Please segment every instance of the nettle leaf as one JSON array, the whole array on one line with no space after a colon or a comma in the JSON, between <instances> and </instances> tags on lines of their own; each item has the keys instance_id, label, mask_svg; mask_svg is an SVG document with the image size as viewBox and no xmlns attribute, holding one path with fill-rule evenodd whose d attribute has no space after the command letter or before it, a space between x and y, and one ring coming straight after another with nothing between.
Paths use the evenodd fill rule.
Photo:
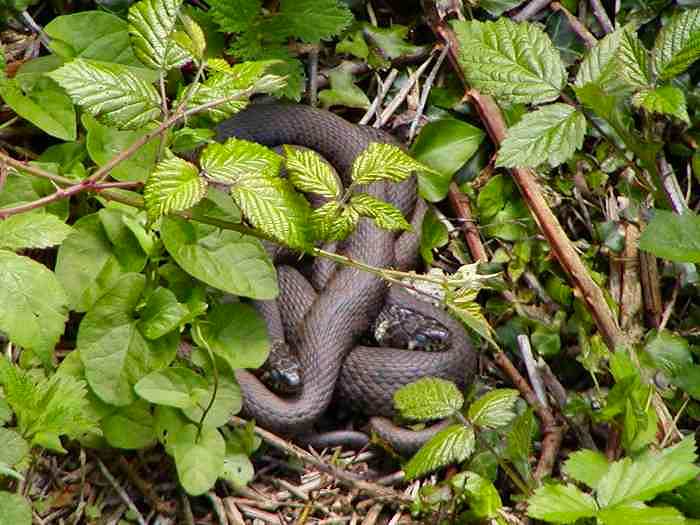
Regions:
<instances>
[{"instance_id":1,"label":"nettle leaf","mask_svg":"<svg viewBox=\"0 0 700 525\"><path fill-rule=\"evenodd\" d=\"M358 212L354 207L348 206L344 206L335 201L331 201L317 208L312 211L309 220L313 237L315 240L336 241L344 240L353 230L359 221L360 216Z\"/></svg>"},{"instance_id":2,"label":"nettle leaf","mask_svg":"<svg viewBox=\"0 0 700 525\"><path fill-rule=\"evenodd\" d=\"M668 80L682 73L694 62L700 57L700 8L681 10L674 15L669 23L662 28L657 37L653 51L653 61L654 67L661 80Z\"/></svg>"},{"instance_id":3,"label":"nettle leaf","mask_svg":"<svg viewBox=\"0 0 700 525\"><path fill-rule=\"evenodd\" d=\"M68 300L64 291L55 274L43 265L27 257L21 256L9 251L0 249L0 297L4 297L0 304L0 328L13 343L36 352L45 365L51 365L54 347L63 333L68 316Z\"/></svg>"},{"instance_id":4,"label":"nettle leaf","mask_svg":"<svg viewBox=\"0 0 700 525\"><path fill-rule=\"evenodd\" d=\"M636 504L632 505L622 505L607 509L601 509L597 515L598 521L604 525L618 525L621 523L628 523L636 525L686 525L688 522L682 513L678 510L672 507L650 507L643 504Z\"/></svg>"},{"instance_id":5,"label":"nettle leaf","mask_svg":"<svg viewBox=\"0 0 700 525\"><path fill-rule=\"evenodd\" d=\"M129 24L129 32L134 52L139 59L147 66L157 70L166 71L183 65L191 59L190 54L170 37L175 29L182 0L140 0L129 8L128 20Z\"/></svg>"},{"instance_id":6,"label":"nettle leaf","mask_svg":"<svg viewBox=\"0 0 700 525\"><path fill-rule=\"evenodd\" d=\"M495 22L470 21L466 22L455 22L454 27L460 44L459 55L459 62L470 85L485 92L509 102L539 104L557 99L566 82L566 71L559 55L548 36L537 25L526 23L516 23L506 18L502 18Z\"/></svg>"},{"instance_id":7,"label":"nettle leaf","mask_svg":"<svg viewBox=\"0 0 700 525\"><path fill-rule=\"evenodd\" d=\"M261 0L238 0L233 2L229 0L210 0L209 5L212 19L219 25L221 31L225 33L236 33L245 31L259 14L262 6Z\"/></svg>"},{"instance_id":8,"label":"nettle leaf","mask_svg":"<svg viewBox=\"0 0 700 525\"><path fill-rule=\"evenodd\" d=\"M591 450L580 450L571 454L564 464L563 469L564 473L575 480L585 484L592 489L596 489L601 479L608 471L611 465L603 453Z\"/></svg>"},{"instance_id":9,"label":"nettle leaf","mask_svg":"<svg viewBox=\"0 0 700 525\"><path fill-rule=\"evenodd\" d=\"M687 110L685 94L681 89L671 85L667 85L640 91L633 96L632 102L635 106L640 107L651 113L663 114L675 117L684 122L689 124L690 120Z\"/></svg>"},{"instance_id":10,"label":"nettle leaf","mask_svg":"<svg viewBox=\"0 0 700 525\"><path fill-rule=\"evenodd\" d=\"M518 391L513 389L496 389L484 395L470 405L468 413L469 420L475 425L483 428L494 429L506 425L515 417L514 406L518 398Z\"/></svg>"},{"instance_id":11,"label":"nettle leaf","mask_svg":"<svg viewBox=\"0 0 700 525\"><path fill-rule=\"evenodd\" d=\"M138 78L123 67L110 67L94 61L78 58L47 74L66 90L74 102L103 123L123 129L138 129L160 116L160 97L153 86Z\"/></svg>"},{"instance_id":12,"label":"nettle leaf","mask_svg":"<svg viewBox=\"0 0 700 525\"><path fill-rule=\"evenodd\" d=\"M296 188L304 192L312 193L332 199L337 199L341 197L342 186L336 172L328 162L324 161L322 157L313 150L284 146L287 174L289 179Z\"/></svg>"},{"instance_id":13,"label":"nettle leaf","mask_svg":"<svg viewBox=\"0 0 700 525\"><path fill-rule=\"evenodd\" d=\"M352 22L353 17L348 7L338 0L281 0L279 14L286 29L290 34L310 43L317 43L321 40L326 40L338 34Z\"/></svg>"},{"instance_id":14,"label":"nettle leaf","mask_svg":"<svg viewBox=\"0 0 700 525\"><path fill-rule=\"evenodd\" d=\"M424 445L411 459L404 467L406 478L410 480L453 463L459 463L467 459L474 452L475 437L473 428L461 425L452 425L439 432Z\"/></svg>"},{"instance_id":15,"label":"nettle leaf","mask_svg":"<svg viewBox=\"0 0 700 525\"><path fill-rule=\"evenodd\" d=\"M582 146L587 124L585 116L574 107L568 104L556 103L542 107L536 111L525 114L519 122L509 129L498 153L497 166L502 167L535 167L547 161L551 166L555 167L567 161Z\"/></svg>"},{"instance_id":16,"label":"nettle leaf","mask_svg":"<svg viewBox=\"0 0 700 525\"><path fill-rule=\"evenodd\" d=\"M670 491L682 485L695 477L700 473L700 469L693 464L697 458L694 436L691 435L673 447L668 448L657 454L650 454L639 460L634 461L630 458L625 458L612 464L608 471L600 480L598 486L598 500L601 506L608 507L635 502L651 500L659 494Z\"/></svg>"},{"instance_id":17,"label":"nettle leaf","mask_svg":"<svg viewBox=\"0 0 700 525\"><path fill-rule=\"evenodd\" d=\"M9 217L0 223L0 248L7 248L11 250L17 250L27 248L45 248L61 244L72 231L71 227L52 214L46 213L23 213Z\"/></svg>"},{"instance_id":18,"label":"nettle leaf","mask_svg":"<svg viewBox=\"0 0 700 525\"><path fill-rule=\"evenodd\" d=\"M364 193L357 193L352 196L350 201L349 206L354 208L361 216L365 216L373 218L377 225L381 228L388 230L410 230L411 226L406 220L399 209L393 205Z\"/></svg>"},{"instance_id":19,"label":"nettle leaf","mask_svg":"<svg viewBox=\"0 0 700 525\"><path fill-rule=\"evenodd\" d=\"M680 215L664 210L654 210L654 216L642 233L640 240L640 248L655 255L672 261L696 263L700 261L700 216L690 212Z\"/></svg>"},{"instance_id":20,"label":"nettle leaf","mask_svg":"<svg viewBox=\"0 0 700 525\"><path fill-rule=\"evenodd\" d=\"M550 522L567 524L576 522L578 519L595 516L599 508L592 496L580 491L575 485L551 484L538 488L528 501L528 516Z\"/></svg>"},{"instance_id":21,"label":"nettle leaf","mask_svg":"<svg viewBox=\"0 0 700 525\"><path fill-rule=\"evenodd\" d=\"M176 157L159 162L147 180L144 189L144 199L149 219L152 223L162 216L173 212L186 210L194 206L206 195L207 187L207 180L200 176L196 166L180 158Z\"/></svg>"},{"instance_id":22,"label":"nettle leaf","mask_svg":"<svg viewBox=\"0 0 700 525\"><path fill-rule=\"evenodd\" d=\"M395 145L378 143L371 143L368 148L355 159L352 168L352 181L357 184L367 184L382 180L388 180L394 182L400 182L406 179L415 171L422 171L439 174L411 157Z\"/></svg>"},{"instance_id":23,"label":"nettle leaf","mask_svg":"<svg viewBox=\"0 0 700 525\"><path fill-rule=\"evenodd\" d=\"M394 405L404 418L424 421L449 417L461 409L464 399L461 393L454 383L439 378L427 377L402 387L394 393Z\"/></svg>"}]
</instances>

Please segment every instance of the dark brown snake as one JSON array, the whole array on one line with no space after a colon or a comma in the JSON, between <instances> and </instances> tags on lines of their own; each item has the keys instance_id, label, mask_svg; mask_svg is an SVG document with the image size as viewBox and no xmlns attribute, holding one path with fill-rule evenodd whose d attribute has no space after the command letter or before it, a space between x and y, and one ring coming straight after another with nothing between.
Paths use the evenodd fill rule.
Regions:
<instances>
[{"instance_id":1,"label":"dark brown snake","mask_svg":"<svg viewBox=\"0 0 700 525\"><path fill-rule=\"evenodd\" d=\"M441 309L395 286L389 292L386 282L376 275L348 266L336 266L318 258L313 273L320 288L316 289L296 270L288 266L278 266L280 295L275 304L279 305L279 322L267 324L272 336L288 336L296 350L301 367L303 387L294 397L282 397L269 390L255 375L245 370L236 370L236 378L242 390L244 413L262 427L283 435L304 438L328 406L335 392L343 400L372 417L370 421L372 428L401 452L415 451L434 432L433 428L419 432L402 429L384 417L394 415L393 394L400 387L425 376L442 377L463 386L472 380L476 365L476 357L463 326ZM301 146L314 150L331 163L347 186L353 161L371 142L396 143L392 136L375 129L352 124L330 112L300 105L254 104L217 126L217 141L233 137L252 141L271 147L287 144ZM396 304L435 319L450 332L450 341L446 352L431 352L358 346L359 339L365 334L386 302ZM365 264L380 268L410 269L417 263L418 243L416 233L395 234L377 227L374 222L363 218L349 238L337 247L339 252ZM417 197L415 176L400 184L378 182L359 189L375 197L391 202L410 218L415 231L419 234L426 205Z\"/></svg>"}]
</instances>

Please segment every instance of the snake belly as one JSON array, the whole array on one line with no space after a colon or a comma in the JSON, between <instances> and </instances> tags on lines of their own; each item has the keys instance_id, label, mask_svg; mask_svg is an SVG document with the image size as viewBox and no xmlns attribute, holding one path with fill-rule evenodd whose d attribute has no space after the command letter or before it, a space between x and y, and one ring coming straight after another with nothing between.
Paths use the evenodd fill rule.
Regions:
<instances>
[{"instance_id":1,"label":"snake belly","mask_svg":"<svg viewBox=\"0 0 700 525\"><path fill-rule=\"evenodd\" d=\"M471 381L476 367L476 356L463 327L441 309L396 288L389 295L386 282L378 276L344 265L334 266L319 260L318 274L323 276L323 286L316 294L310 286L291 286L281 292L298 317L293 340L301 368L302 389L294 397L281 397L271 391L253 374L245 370L236 370L236 378L242 390L244 413L266 429L288 436L306 435L329 405L336 390L355 407L370 415L373 428L400 451L410 451L421 445L433 433L407 431L378 416L394 416L392 395L398 388L428 375L455 381L460 387ZM344 183L348 186L353 160L373 142L397 143L392 136L378 130L353 124L330 112L302 105L268 104L253 104L216 127L218 142L233 137L273 147L285 144L301 146L316 151L334 166ZM411 218L414 231L399 236L378 227L369 219L361 218L355 230L337 249L340 253L374 267L408 269L417 262L418 237L425 205L416 195L416 183L414 178L401 184L373 183L358 189L374 197L391 202ZM395 301L402 306L434 317L451 331L451 341L448 350L438 353L358 346L357 342L367 331L387 300Z\"/></svg>"}]
</instances>

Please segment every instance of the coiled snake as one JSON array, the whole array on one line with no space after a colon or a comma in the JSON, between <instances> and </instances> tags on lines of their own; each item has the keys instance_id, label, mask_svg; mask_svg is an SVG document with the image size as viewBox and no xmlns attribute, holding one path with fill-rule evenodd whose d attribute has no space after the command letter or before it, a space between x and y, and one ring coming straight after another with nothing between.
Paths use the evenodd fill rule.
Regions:
<instances>
[{"instance_id":1,"label":"coiled snake","mask_svg":"<svg viewBox=\"0 0 700 525\"><path fill-rule=\"evenodd\" d=\"M386 282L376 275L348 266L337 266L319 258L312 271L317 289L291 266L278 265L280 296L276 303L260 304L261 309L270 309L272 316L266 316L271 337L287 337L296 349L301 367L302 387L297 395L286 397L275 394L253 374L242 369L235 372L243 394L243 411L262 427L287 436L306 436L329 405L335 392L354 407L370 415L372 427L398 450L404 452L415 450L433 431L416 432L402 429L383 417L394 415L392 394L400 387L425 376L442 377L463 386L473 378L476 358L464 328L450 316L437 307L393 286L389 293ZM314 150L330 162L347 186L353 160L373 142L396 143L392 136L378 130L352 124L330 112L300 105L254 104L217 126L217 141L233 137L256 142L271 147L287 144L301 146ZM360 189L372 196L392 203L411 219L414 232L400 235L381 229L368 219L362 218L353 233L337 249L341 253L373 267L407 269L417 264L418 236L426 206L417 196L415 176L400 184L374 183ZM440 352L358 346L358 341L368 330L385 303L434 319L449 331L447 350Z\"/></svg>"}]
</instances>

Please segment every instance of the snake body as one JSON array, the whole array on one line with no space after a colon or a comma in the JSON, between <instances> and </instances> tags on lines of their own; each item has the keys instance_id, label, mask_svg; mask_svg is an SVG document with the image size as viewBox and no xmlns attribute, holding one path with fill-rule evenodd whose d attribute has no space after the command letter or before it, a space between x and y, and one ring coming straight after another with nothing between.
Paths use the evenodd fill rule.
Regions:
<instances>
[{"instance_id":1,"label":"snake body","mask_svg":"<svg viewBox=\"0 0 700 525\"><path fill-rule=\"evenodd\" d=\"M389 294L387 284L379 276L348 266L335 266L320 259L313 272L317 278L316 289L294 269L286 266L278 266L280 316L277 323L268 323L268 330L279 336L289 335L301 365L302 385L300 392L292 397L281 397L272 392L253 374L242 369L235 372L242 391L244 412L263 427L287 436L301 436L307 434L329 405L335 392L372 417L394 415L392 395L399 387L425 376L435 376L454 381L461 386L470 381L475 370L475 354L463 327L439 308L393 286ZM396 143L392 136L377 130L353 124L332 113L302 105L254 104L217 126L217 140L223 141L231 137L252 141L271 147L287 144L301 146L314 150L331 163L347 186L354 159L373 142ZM386 302L433 317L449 330L451 336L447 351L438 353L358 346L358 341L367 331ZM337 249L340 253L374 267L409 269L417 260L418 246L416 233L407 233L398 237L393 233L379 228L370 220L362 218L353 233ZM418 233L426 205L416 195L416 182L414 178L401 184L373 183L359 189L374 197L391 202L412 219L413 230ZM401 451L413 450L423 442L429 434L403 430L384 419L373 417L372 427Z\"/></svg>"}]
</instances>

